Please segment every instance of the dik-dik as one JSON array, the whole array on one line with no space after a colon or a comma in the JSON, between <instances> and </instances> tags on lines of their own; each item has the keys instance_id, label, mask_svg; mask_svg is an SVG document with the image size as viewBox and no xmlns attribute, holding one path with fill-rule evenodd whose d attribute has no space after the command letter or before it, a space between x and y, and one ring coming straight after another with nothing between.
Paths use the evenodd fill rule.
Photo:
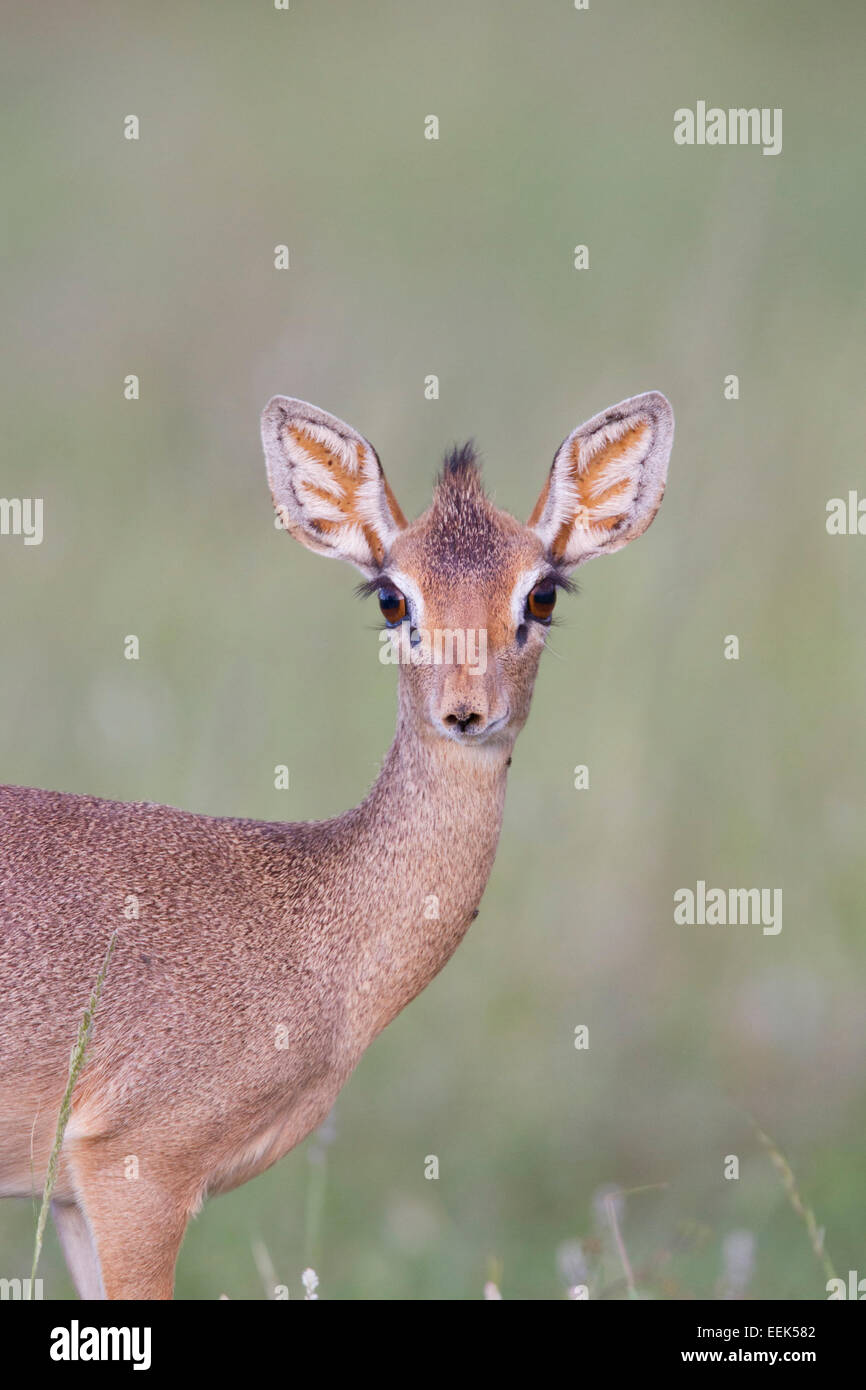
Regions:
<instances>
[{"instance_id":1,"label":"dik-dik","mask_svg":"<svg viewBox=\"0 0 866 1390\"><path fill-rule=\"evenodd\" d=\"M76 1033L113 932L117 938L62 1148L52 1210L72 1276L82 1298L171 1298L177 1254L188 1222L207 1195L234 1188L268 1168L322 1121L368 1044L443 968L475 917L495 856L512 747L524 722L557 596L576 565L618 549L648 528L662 500L673 433L673 415L665 396L653 391L621 402L579 427L561 444L530 520L523 525L486 498L470 446L448 455L427 512L407 523L369 443L341 420L299 400L276 396L263 411L262 437L274 505L285 529L314 551L352 562L405 651L414 652L418 633L474 633L476 641L452 644L448 659L399 662L397 732L378 779L363 803L330 821L289 824L207 817L151 803L131 804L40 790L0 788L0 1194L29 1196L44 1183ZM139 902L137 919L123 912L131 896Z\"/></svg>"}]
</instances>

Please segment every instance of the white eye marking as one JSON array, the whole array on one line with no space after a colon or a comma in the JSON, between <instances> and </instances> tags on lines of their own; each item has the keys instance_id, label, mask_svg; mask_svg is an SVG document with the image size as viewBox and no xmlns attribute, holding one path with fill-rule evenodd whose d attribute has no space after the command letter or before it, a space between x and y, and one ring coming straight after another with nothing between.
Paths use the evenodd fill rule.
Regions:
<instances>
[{"instance_id":1,"label":"white eye marking","mask_svg":"<svg viewBox=\"0 0 866 1390\"><path fill-rule=\"evenodd\" d=\"M425 607L421 591L412 579L399 570L392 567L387 570L389 579L404 595L408 602L412 624L417 627L424 627L424 613Z\"/></svg>"},{"instance_id":2,"label":"white eye marking","mask_svg":"<svg viewBox=\"0 0 866 1390\"><path fill-rule=\"evenodd\" d=\"M515 630L525 621L525 612L527 599L529 594L539 579L546 571L546 566L538 565L532 569L521 573L512 591L511 602L510 606L513 625Z\"/></svg>"}]
</instances>

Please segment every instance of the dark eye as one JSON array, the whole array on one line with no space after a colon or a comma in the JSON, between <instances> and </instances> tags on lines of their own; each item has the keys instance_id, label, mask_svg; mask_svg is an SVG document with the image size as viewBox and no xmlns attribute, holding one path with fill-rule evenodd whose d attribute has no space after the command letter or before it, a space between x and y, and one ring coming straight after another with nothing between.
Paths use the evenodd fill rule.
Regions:
<instances>
[{"instance_id":1,"label":"dark eye","mask_svg":"<svg viewBox=\"0 0 866 1390\"><path fill-rule=\"evenodd\" d=\"M556 600L556 587L548 582L542 581L531 590L528 596L526 606L526 615L533 618L542 623L549 623L552 616Z\"/></svg>"},{"instance_id":2,"label":"dark eye","mask_svg":"<svg viewBox=\"0 0 866 1390\"><path fill-rule=\"evenodd\" d=\"M407 609L406 600L402 593L392 586L383 586L378 591L378 599L381 611L389 627L396 626L407 618Z\"/></svg>"}]
</instances>

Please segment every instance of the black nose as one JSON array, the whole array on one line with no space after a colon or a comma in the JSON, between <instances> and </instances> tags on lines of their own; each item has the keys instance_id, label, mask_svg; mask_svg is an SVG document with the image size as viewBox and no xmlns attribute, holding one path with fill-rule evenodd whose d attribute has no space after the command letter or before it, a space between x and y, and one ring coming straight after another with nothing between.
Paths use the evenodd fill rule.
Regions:
<instances>
[{"instance_id":1,"label":"black nose","mask_svg":"<svg viewBox=\"0 0 866 1390\"><path fill-rule=\"evenodd\" d=\"M464 715L452 714L447 715L444 720L445 724L452 726L459 726L461 732L465 732L470 725L480 724L481 720L481 715L476 712L472 712Z\"/></svg>"}]
</instances>

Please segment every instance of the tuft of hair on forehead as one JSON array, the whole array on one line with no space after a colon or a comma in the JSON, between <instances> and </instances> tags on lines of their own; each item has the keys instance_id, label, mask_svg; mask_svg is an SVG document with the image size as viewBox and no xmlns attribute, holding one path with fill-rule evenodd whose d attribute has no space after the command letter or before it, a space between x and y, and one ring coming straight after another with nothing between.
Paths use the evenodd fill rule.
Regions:
<instances>
[{"instance_id":1,"label":"tuft of hair on forehead","mask_svg":"<svg viewBox=\"0 0 866 1390\"><path fill-rule=\"evenodd\" d=\"M448 494L473 492L483 492L478 455L473 441L469 440L463 444L453 446L445 456L441 471L436 481L434 498Z\"/></svg>"},{"instance_id":2,"label":"tuft of hair on forehead","mask_svg":"<svg viewBox=\"0 0 866 1390\"><path fill-rule=\"evenodd\" d=\"M448 528L476 530L480 523L489 521L495 509L486 495L481 478L479 459L473 442L469 441L461 445L452 447L445 456L441 470L435 482L430 515L441 527Z\"/></svg>"},{"instance_id":3,"label":"tuft of hair on forehead","mask_svg":"<svg viewBox=\"0 0 866 1390\"><path fill-rule=\"evenodd\" d=\"M478 456L473 441L449 449L435 484L431 507L421 520L424 531L424 547L427 553L427 564L444 574L465 569L482 570L494 563L500 551L503 538L515 523L496 508L485 492L482 482Z\"/></svg>"}]
</instances>

